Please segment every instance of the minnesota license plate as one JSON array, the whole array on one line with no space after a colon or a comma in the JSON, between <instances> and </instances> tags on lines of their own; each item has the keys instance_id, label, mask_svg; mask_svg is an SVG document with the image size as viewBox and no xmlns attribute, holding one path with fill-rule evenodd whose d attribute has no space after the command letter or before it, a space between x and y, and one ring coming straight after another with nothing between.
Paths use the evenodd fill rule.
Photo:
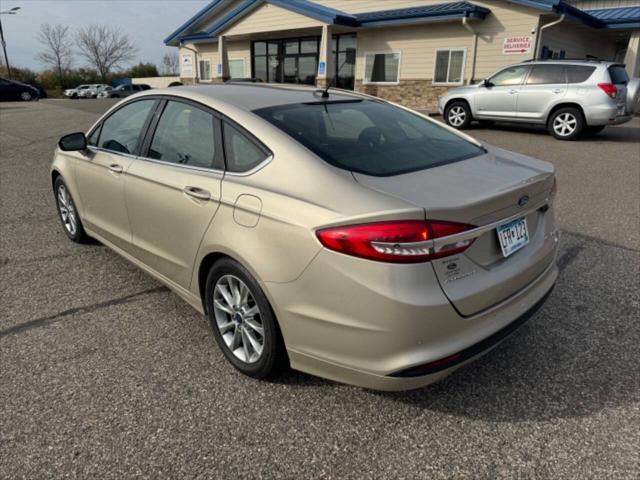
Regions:
<instances>
[{"instance_id":1,"label":"minnesota license plate","mask_svg":"<svg viewBox=\"0 0 640 480\"><path fill-rule=\"evenodd\" d=\"M506 224L497 227L497 233L502 252L505 258L509 256L529 243L529 236L525 218L520 218Z\"/></svg>"}]
</instances>

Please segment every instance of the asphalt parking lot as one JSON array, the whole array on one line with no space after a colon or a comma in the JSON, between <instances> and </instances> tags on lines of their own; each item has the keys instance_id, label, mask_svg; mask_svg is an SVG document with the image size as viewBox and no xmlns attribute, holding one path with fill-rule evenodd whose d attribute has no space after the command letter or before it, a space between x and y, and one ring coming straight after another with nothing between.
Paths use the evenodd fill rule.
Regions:
<instances>
[{"instance_id":1,"label":"asphalt parking lot","mask_svg":"<svg viewBox=\"0 0 640 480\"><path fill-rule=\"evenodd\" d=\"M469 133L486 142L554 162L559 177L558 222L563 232L559 281L548 302L532 320L492 352L438 384L411 392L383 393L337 384L293 371L272 382L254 381L235 372L218 350L204 318L167 289L100 244L81 246L68 241L56 215L48 171L56 140L63 134L86 129L112 101L47 100L34 103L0 103L0 478L178 478L519 478L637 478L640 474L640 254L640 119L608 129L591 141L558 142L538 128L473 128Z\"/></svg>"}]
</instances>

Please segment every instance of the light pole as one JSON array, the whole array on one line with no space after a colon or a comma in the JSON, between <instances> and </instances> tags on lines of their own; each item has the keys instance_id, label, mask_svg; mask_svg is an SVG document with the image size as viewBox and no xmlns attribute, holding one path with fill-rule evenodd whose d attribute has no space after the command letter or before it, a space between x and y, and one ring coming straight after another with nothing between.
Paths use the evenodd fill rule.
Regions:
<instances>
[{"instance_id":1,"label":"light pole","mask_svg":"<svg viewBox=\"0 0 640 480\"><path fill-rule=\"evenodd\" d=\"M7 68L7 72L10 80L12 76L6 49L6 43L3 32L1 18L0 21L0 42L2 45L5 61ZM21 7L14 7L9 10L5 11L0 11L0 15L5 14L11 15L16 14Z\"/></svg>"}]
</instances>

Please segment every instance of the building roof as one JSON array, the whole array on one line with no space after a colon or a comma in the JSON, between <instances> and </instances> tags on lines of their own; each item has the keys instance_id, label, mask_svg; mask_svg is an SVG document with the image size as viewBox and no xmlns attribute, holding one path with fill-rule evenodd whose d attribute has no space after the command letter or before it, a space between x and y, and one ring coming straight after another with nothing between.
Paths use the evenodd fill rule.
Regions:
<instances>
[{"instance_id":1,"label":"building roof","mask_svg":"<svg viewBox=\"0 0 640 480\"><path fill-rule=\"evenodd\" d=\"M379 26L454 20L466 17L483 19L492 12L487 8L479 6L467 1L460 1L406 8L375 11L351 14L307 0L241 0L205 31L192 31L199 21L209 17L217 10L229 5L228 0L214 0L164 40L166 45L176 45L180 42L216 41L219 33L264 3L270 3L328 24L363 28ZM595 28L640 28L640 7L629 7L589 10L581 10L561 0L507 0L511 3L564 15L568 18Z\"/></svg>"}]
</instances>

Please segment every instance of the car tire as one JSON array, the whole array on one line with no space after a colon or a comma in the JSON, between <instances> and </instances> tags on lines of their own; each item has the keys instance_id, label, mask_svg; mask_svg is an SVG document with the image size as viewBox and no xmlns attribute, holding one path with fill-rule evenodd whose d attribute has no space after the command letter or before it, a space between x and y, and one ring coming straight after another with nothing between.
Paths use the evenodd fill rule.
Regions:
<instances>
[{"instance_id":1,"label":"car tire","mask_svg":"<svg viewBox=\"0 0 640 480\"><path fill-rule=\"evenodd\" d=\"M33 100L33 96L30 92L24 91L25 92L21 92L20 97L22 101L31 101Z\"/></svg>"},{"instance_id":2,"label":"car tire","mask_svg":"<svg viewBox=\"0 0 640 480\"><path fill-rule=\"evenodd\" d=\"M589 126L585 127L584 131L584 135L589 137L594 136L601 132L602 131L606 128L606 125L601 125L599 126Z\"/></svg>"},{"instance_id":3,"label":"car tire","mask_svg":"<svg viewBox=\"0 0 640 480\"><path fill-rule=\"evenodd\" d=\"M472 120L471 110L466 102L456 101L448 105L445 110L445 122L450 126L457 129L467 129Z\"/></svg>"},{"instance_id":4,"label":"car tire","mask_svg":"<svg viewBox=\"0 0 640 480\"><path fill-rule=\"evenodd\" d=\"M547 125L549 133L557 139L562 140L570 141L579 139L584 129L585 123L583 115L579 109L572 107L564 107L566 108L561 108L554 112L550 117Z\"/></svg>"},{"instance_id":5,"label":"car tire","mask_svg":"<svg viewBox=\"0 0 640 480\"><path fill-rule=\"evenodd\" d=\"M258 283L244 267L230 258L223 258L216 262L209 271L206 282L205 301L210 327L218 345L229 362L242 373L253 378L264 378L278 373L286 364L286 351L280 330L274 313L266 297Z\"/></svg>"},{"instance_id":6,"label":"car tire","mask_svg":"<svg viewBox=\"0 0 640 480\"><path fill-rule=\"evenodd\" d=\"M63 228L69 239L77 243L86 243L90 240L84 229L74 201L69 190L62 177L58 176L54 183L54 191L58 215L62 223Z\"/></svg>"}]
</instances>

